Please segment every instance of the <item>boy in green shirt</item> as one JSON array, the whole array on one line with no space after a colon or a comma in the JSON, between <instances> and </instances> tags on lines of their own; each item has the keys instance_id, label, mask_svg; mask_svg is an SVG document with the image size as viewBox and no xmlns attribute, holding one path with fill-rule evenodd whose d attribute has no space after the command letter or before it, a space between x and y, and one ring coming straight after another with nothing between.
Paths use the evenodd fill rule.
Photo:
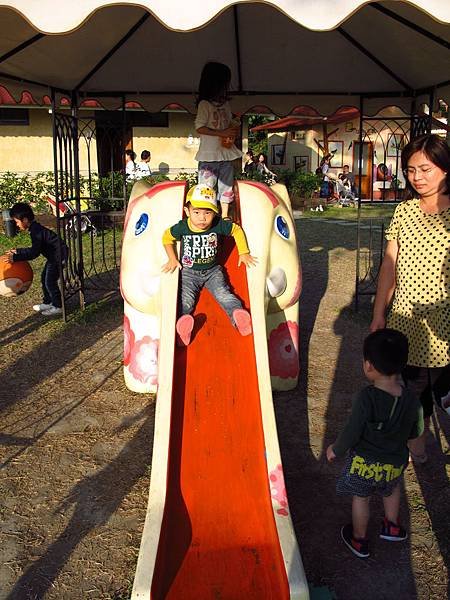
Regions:
<instances>
[{"instance_id":1,"label":"boy in green shirt","mask_svg":"<svg viewBox=\"0 0 450 600\"><path fill-rule=\"evenodd\" d=\"M180 309L181 314L176 323L177 341L180 345L189 345L194 323L192 313L201 290L205 286L213 295L225 311L242 336L251 334L252 330L250 314L243 307L241 302L231 291L225 277L223 267L217 263L217 254L222 236L233 236L239 252L239 265L252 266L256 264L256 259L250 255L244 232L239 225L219 217L215 190L204 184L198 184L188 191L185 210L187 217L165 231L162 240L169 260L162 268L163 272L172 272L177 269L181 269ZM180 261L177 257L175 243L181 240Z\"/></svg>"},{"instance_id":2,"label":"boy in green shirt","mask_svg":"<svg viewBox=\"0 0 450 600\"><path fill-rule=\"evenodd\" d=\"M369 335L364 342L364 373L371 384L362 390L353 402L351 415L336 442L327 448L327 458L330 462L350 451L342 473L337 482L336 489L338 494L352 495L352 523L341 527L341 537L350 550L360 558L368 558L370 554L366 534L370 514L369 505L370 496L378 493L382 496L385 513L380 534L381 538L390 541L401 541L407 539L407 533L398 523L400 500L400 484L404 470L408 463L408 440L418 437L423 432L423 415L420 403L413 394L401 385L400 374L407 364L408 354L408 340L401 332L391 329L381 329Z\"/></svg>"}]
</instances>

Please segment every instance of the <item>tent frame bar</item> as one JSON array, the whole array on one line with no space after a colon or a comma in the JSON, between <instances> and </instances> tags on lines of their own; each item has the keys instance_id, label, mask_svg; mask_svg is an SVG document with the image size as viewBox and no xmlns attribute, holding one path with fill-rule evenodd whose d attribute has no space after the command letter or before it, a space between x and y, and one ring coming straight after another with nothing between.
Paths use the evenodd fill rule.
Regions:
<instances>
[{"instance_id":1,"label":"tent frame bar","mask_svg":"<svg viewBox=\"0 0 450 600\"><path fill-rule=\"evenodd\" d=\"M383 62L370 52L361 44L354 38L341 26L336 29L348 42L356 48L378 66L404 88L408 91L412 91L412 87L408 84L397 75L386 65Z\"/></svg>"},{"instance_id":2,"label":"tent frame bar","mask_svg":"<svg viewBox=\"0 0 450 600\"><path fill-rule=\"evenodd\" d=\"M38 33L31 38L25 41L19 45L15 48L9 51L0 57L0 63L1 63L10 58L41 39L42 38L47 36L42 33Z\"/></svg>"},{"instance_id":3,"label":"tent frame bar","mask_svg":"<svg viewBox=\"0 0 450 600\"><path fill-rule=\"evenodd\" d=\"M381 5L377 2L367 5L376 10L377 10L385 15L409 28L418 33L424 36L447 49L450 49L450 43L438 36L430 32L418 25L399 15L398 15L389 9Z\"/></svg>"},{"instance_id":4,"label":"tent frame bar","mask_svg":"<svg viewBox=\"0 0 450 600\"><path fill-rule=\"evenodd\" d=\"M234 26L235 40L236 54L238 81L238 88L240 93L243 87L242 84L242 73L241 62L240 39L239 26L238 13L238 9L237 5L233 5L233 16Z\"/></svg>"},{"instance_id":5,"label":"tent frame bar","mask_svg":"<svg viewBox=\"0 0 450 600\"><path fill-rule=\"evenodd\" d=\"M79 92L82 85L88 81L121 47L125 44L128 40L145 22L149 18L150 14L149 12L145 12L145 13L135 24L105 55L88 73L75 87L74 91Z\"/></svg>"}]
</instances>

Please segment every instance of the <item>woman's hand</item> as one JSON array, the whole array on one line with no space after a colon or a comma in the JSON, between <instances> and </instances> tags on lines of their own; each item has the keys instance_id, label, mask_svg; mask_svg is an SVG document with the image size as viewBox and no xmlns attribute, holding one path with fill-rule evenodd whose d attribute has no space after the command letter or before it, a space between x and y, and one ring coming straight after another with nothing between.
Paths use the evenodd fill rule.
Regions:
<instances>
[{"instance_id":1,"label":"woman's hand","mask_svg":"<svg viewBox=\"0 0 450 600\"><path fill-rule=\"evenodd\" d=\"M256 258L252 256L248 253L239 256L238 265L239 267L242 263L243 264L247 267L255 266L259 262Z\"/></svg>"},{"instance_id":2,"label":"woman's hand","mask_svg":"<svg viewBox=\"0 0 450 600\"><path fill-rule=\"evenodd\" d=\"M370 325L369 329L371 333L376 331L380 329L384 329L386 325L386 320L384 316L374 316Z\"/></svg>"}]
</instances>

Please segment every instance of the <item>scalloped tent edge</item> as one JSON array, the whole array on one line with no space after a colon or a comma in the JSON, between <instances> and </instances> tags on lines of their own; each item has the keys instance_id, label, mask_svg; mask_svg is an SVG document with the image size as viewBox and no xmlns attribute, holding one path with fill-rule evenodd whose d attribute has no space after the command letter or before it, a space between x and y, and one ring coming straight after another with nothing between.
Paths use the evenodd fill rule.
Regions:
<instances>
[{"instance_id":1,"label":"scalloped tent edge","mask_svg":"<svg viewBox=\"0 0 450 600\"><path fill-rule=\"evenodd\" d=\"M195 99L192 92L194 73L198 71L205 42L220 33L214 59L227 59L235 74L233 108L237 113L266 112L282 117L296 112L298 107L312 106L322 115L327 115L344 105L360 108L360 98L364 98L364 114L374 115L387 106L396 105L409 115L414 99L417 105L442 99L450 103L450 81L442 81L450 70L450 64L442 47L450 50L450 39L444 26L450 22L450 4L437 0L399 0L396 4L363 0L347 0L338 4L333 0L285 0L258 2L239 0L209 0L206 8L193 0L175 0L168 6L166 0L144 0L138 3L127 0L85 0L83 4L60 0L57 11L50 10L55 0L41 0L38 5L24 0L0 2L0 12L13 34L4 37L0 62L0 83L7 89L5 105L12 105L12 98L20 105L48 105L49 89L57 91L58 98L77 91L80 106L115 108L122 104L121 94L129 107L141 107L150 112L165 110L174 104L191 113L195 113ZM302 58L306 49L317 62L322 46L314 47L322 38L345 50L345 55L338 55L341 61L356 58L358 66L352 81L339 84L335 78L326 91L332 72L322 77L307 66L308 60L293 61L292 52L303 46ZM398 49L408 48L407 40L420 41L424 49L431 48L437 61L434 71L421 65L404 74L401 65L412 63L406 50L393 66L386 57L396 60L395 47L387 55L377 36L370 38L369 22L376 21L391 34L399 34ZM254 70L254 52L249 52L249 18L256 15L271 29L270 47L275 59L270 69ZM142 73L140 78L124 73L138 48L152 56L150 77ZM176 44L178 55L171 44L172 68L168 69L163 42ZM159 35L153 45L140 48L137 40L147 40L149 30ZM194 45L185 46L187 38L176 31L195 32ZM70 30L72 34L56 35L32 34L31 27L56 34ZM195 48L202 38L203 44L196 56L183 51ZM280 41L285 53L283 61L278 53ZM434 61L418 48L423 60ZM108 35L98 36L99 24ZM285 72L277 74L277 66L282 64ZM59 48L66 60L58 60ZM72 60L72 69L67 69L67 60ZM159 93L158 89L173 90L180 90ZM130 92L133 87L145 92ZM121 92L110 90L115 85Z\"/></svg>"}]
</instances>

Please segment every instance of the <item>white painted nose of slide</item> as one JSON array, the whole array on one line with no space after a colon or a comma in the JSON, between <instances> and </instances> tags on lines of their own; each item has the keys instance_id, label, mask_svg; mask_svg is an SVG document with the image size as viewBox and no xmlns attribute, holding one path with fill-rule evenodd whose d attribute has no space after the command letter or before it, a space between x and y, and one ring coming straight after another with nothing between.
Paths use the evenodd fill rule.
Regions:
<instances>
[{"instance_id":1,"label":"white painted nose of slide","mask_svg":"<svg viewBox=\"0 0 450 600\"><path fill-rule=\"evenodd\" d=\"M266 279L267 288L270 296L275 298L283 294L286 289L287 285L287 279L285 271L279 267L275 267L270 272Z\"/></svg>"}]
</instances>

